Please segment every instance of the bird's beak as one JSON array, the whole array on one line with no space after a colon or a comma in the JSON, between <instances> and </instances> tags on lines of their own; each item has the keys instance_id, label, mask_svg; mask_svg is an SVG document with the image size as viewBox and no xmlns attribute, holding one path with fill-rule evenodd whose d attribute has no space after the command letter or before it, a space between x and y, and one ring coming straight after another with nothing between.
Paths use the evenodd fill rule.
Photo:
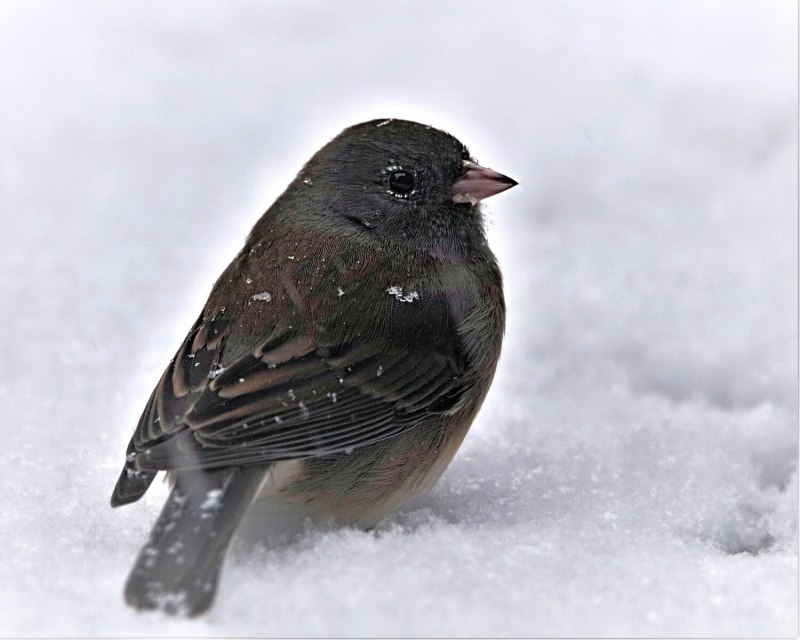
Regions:
<instances>
[{"instance_id":1,"label":"bird's beak","mask_svg":"<svg viewBox=\"0 0 800 640\"><path fill-rule=\"evenodd\" d=\"M491 169L483 167L471 161L463 161L464 171L460 178L453 184L452 199L454 203L466 203L475 204L484 199L504 191L518 184L516 181Z\"/></svg>"}]
</instances>

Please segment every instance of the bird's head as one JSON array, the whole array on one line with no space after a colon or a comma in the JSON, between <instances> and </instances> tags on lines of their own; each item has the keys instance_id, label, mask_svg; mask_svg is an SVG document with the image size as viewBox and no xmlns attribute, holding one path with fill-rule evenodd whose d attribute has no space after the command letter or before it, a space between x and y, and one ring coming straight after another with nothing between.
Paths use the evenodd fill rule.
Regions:
<instances>
[{"instance_id":1,"label":"bird's head","mask_svg":"<svg viewBox=\"0 0 800 640\"><path fill-rule=\"evenodd\" d=\"M356 125L345 130L316 153L289 188L294 204L287 208L289 215L315 219L314 223L364 239L387 239L404 242L438 256L469 256L472 247L485 242L479 205L481 200L506 190L517 184L514 180L477 164L461 142L446 132L414 122L394 119L379 119Z\"/></svg>"}]
</instances>

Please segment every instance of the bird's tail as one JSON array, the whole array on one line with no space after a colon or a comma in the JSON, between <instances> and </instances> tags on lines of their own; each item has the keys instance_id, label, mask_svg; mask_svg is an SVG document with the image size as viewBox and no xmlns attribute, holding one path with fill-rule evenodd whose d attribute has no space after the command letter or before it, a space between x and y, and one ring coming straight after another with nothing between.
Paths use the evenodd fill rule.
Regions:
<instances>
[{"instance_id":1,"label":"bird's tail","mask_svg":"<svg viewBox=\"0 0 800 640\"><path fill-rule=\"evenodd\" d=\"M256 494L267 471L265 467L242 467L210 472L181 472L151 533L149 540L140 553L125 586L125 599L131 605L140 609L162 609L168 613L192 616L205 612L213 602L222 562L229 543L234 532Z\"/></svg>"}]
</instances>

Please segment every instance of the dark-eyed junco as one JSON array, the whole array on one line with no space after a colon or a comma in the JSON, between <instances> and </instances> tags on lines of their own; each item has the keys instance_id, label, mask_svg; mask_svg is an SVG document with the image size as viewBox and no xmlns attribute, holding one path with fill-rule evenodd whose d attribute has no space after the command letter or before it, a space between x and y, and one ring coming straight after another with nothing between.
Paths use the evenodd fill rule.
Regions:
<instances>
[{"instance_id":1,"label":"dark-eyed junco","mask_svg":"<svg viewBox=\"0 0 800 640\"><path fill-rule=\"evenodd\" d=\"M500 270L485 238L479 201L516 185L512 179L476 164L463 144L443 131L407 120L374 120L347 129L317 152L286 190L255 225L244 246L213 287L205 307L151 395L127 449L127 459L110 501L113 507L139 500L160 470L168 471L174 484L164 508L134 566L125 589L125 598L133 607L197 615L211 606L227 545L253 499L263 496L339 522L369 526L436 482L456 452L488 391L500 352L505 313Z\"/></svg>"}]
</instances>

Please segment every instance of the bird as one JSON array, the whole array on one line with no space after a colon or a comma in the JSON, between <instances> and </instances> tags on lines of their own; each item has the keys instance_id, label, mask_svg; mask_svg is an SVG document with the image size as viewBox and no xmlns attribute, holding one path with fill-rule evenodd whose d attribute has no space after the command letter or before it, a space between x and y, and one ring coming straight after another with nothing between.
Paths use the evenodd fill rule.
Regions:
<instances>
[{"instance_id":1,"label":"bird","mask_svg":"<svg viewBox=\"0 0 800 640\"><path fill-rule=\"evenodd\" d=\"M336 523L369 529L409 499L431 488L454 457L488 392L501 350L506 315L500 267L486 240L481 200L516 186L515 180L477 163L460 141L442 129L392 117L350 126L318 150L253 227L243 247L215 283L206 304L150 395L129 443L123 467L110 499L113 508L140 500L159 472L165 471L171 484L169 495L129 575L123 594L133 608L191 617L205 613L213 604L226 551L247 510L260 499L277 501L311 517L332 518Z\"/></svg>"}]
</instances>

